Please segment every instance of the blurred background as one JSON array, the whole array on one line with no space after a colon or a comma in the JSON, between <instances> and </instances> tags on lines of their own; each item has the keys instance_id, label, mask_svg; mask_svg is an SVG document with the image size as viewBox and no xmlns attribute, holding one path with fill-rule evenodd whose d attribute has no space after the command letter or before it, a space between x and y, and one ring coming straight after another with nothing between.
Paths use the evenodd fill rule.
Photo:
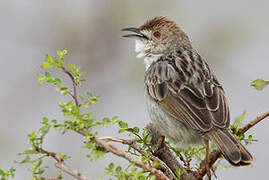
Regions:
<instances>
[{"instance_id":1,"label":"blurred background","mask_svg":"<svg viewBox=\"0 0 269 180\"><path fill-rule=\"evenodd\" d=\"M257 78L269 79L269 40L268 1L213 1L205 0L201 1L187 0L182 1L140 0L132 1L122 0L106 1L60 0L56 1L50 0L43 1L29 0L1 0L0 5L0 69L1 84L0 105L1 122L0 129L0 168L7 169L13 165L17 170L14 180L30 179L31 172L26 170L30 167L14 165L13 161L21 158L16 154L28 147L26 134L39 128L43 116L53 119L63 120L58 103L61 99L61 95L49 86L39 86L37 80L37 73L44 72L39 67L47 52L54 56L57 49L68 49L69 53L65 58L68 63L81 65L87 73L85 77L87 81L79 91L83 93L89 91L101 95L99 101L89 109L98 120L106 116L110 117L117 115L132 126L136 125L142 128L149 120L144 104L143 95L144 64L142 59L135 59L134 41L121 38L121 28L140 25L146 20L155 16L166 16L178 23L191 38L194 46L213 68L219 80L224 86L230 103L232 119L238 116L246 109L246 122L268 109L269 89L258 91L250 86L250 82ZM67 161L69 165L78 169L91 179L99 177L103 179L108 179L104 174L104 170L111 161L118 165L127 163L123 160L107 154L104 159L94 162L90 162L85 158L87 151L81 148L83 140L80 136L68 133L64 137L53 131L47 138L44 148L50 151L61 152L73 157ZM264 121L248 132L260 141L247 147L255 159L253 167L235 168L215 172L219 179L265 179L267 175L269 139L268 132L269 122ZM57 173L53 160L49 160L44 163L51 166L45 174L49 177L55 177ZM102 130L101 135L116 135L116 129L111 128ZM69 175L64 179L72 179Z\"/></svg>"}]
</instances>

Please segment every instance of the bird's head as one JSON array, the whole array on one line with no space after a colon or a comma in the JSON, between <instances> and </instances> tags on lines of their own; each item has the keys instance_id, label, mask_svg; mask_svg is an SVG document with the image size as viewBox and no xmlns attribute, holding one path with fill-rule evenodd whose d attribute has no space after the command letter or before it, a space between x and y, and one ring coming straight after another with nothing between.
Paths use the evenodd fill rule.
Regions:
<instances>
[{"instance_id":1,"label":"bird's head","mask_svg":"<svg viewBox=\"0 0 269 180\"><path fill-rule=\"evenodd\" d=\"M134 38L136 42L135 50L138 54L137 57L144 57L157 56L168 53L171 49L180 46L191 46L188 36L179 28L177 24L170 20L165 17L156 17L152 19L147 21L143 25L138 28L133 27L127 28L122 29L122 31L129 31L133 34L127 34L122 37Z\"/></svg>"}]
</instances>

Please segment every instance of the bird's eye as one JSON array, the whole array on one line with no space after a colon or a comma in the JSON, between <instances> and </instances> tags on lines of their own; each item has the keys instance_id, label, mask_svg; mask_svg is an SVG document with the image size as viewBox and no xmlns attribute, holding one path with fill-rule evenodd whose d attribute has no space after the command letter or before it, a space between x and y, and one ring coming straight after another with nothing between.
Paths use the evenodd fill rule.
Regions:
<instances>
[{"instance_id":1,"label":"bird's eye","mask_svg":"<svg viewBox=\"0 0 269 180\"><path fill-rule=\"evenodd\" d=\"M155 31L153 34L154 37L156 38L160 38L161 35L159 31Z\"/></svg>"}]
</instances>

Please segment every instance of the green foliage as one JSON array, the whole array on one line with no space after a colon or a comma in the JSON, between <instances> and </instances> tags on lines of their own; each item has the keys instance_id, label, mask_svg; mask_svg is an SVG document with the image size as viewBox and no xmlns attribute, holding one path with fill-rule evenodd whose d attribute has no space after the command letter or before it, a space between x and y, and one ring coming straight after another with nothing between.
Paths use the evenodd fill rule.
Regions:
<instances>
[{"instance_id":1,"label":"green foliage","mask_svg":"<svg viewBox=\"0 0 269 180\"><path fill-rule=\"evenodd\" d=\"M97 127L101 127L105 128L111 125L121 124L122 128L127 128L126 131L140 132L138 128L128 128L128 124L120 120L115 115L111 118L105 117L101 120L97 120L91 116L93 115L81 108L87 109L86 108L98 101L98 97L89 92L86 93L86 96L79 96L80 104L76 104L77 96L75 90L79 85L80 87L82 81L85 81L80 77L85 73L80 71L81 67L75 65L67 64L67 67L64 66L64 55L68 52L65 50L61 51L57 49L57 57L51 57L50 55L46 55L45 62L42 63L41 68L46 69L60 71L64 73L70 77L73 83L73 87L69 88L69 87L62 86L62 79L53 76L52 73L47 71L43 74L38 74L38 78L39 84L47 83L51 85L63 95L69 94L73 100L66 102L61 101L59 104L62 114L62 116L66 119L62 121L58 120L50 120L46 117L43 118L42 125L39 129L28 134L28 142L30 143L31 147L20 154L24 155L24 159L15 162L22 164L29 163L31 164L32 180L38 180L43 178L42 174L44 173L46 167L42 166L43 159L47 157L43 151L43 144L45 137L50 131L52 128L64 135L68 131L74 131L83 135L86 140L84 145L82 147L89 151L87 158L92 161L104 157L102 156L106 153L100 150L100 146L95 140L95 138L98 134ZM70 158L70 157L61 153L56 154L63 160Z\"/></svg>"},{"instance_id":2,"label":"green foliage","mask_svg":"<svg viewBox=\"0 0 269 180\"><path fill-rule=\"evenodd\" d=\"M15 174L13 173L16 171L14 167L11 167L10 169L6 171L1 169L0 170L0 180L8 180L9 177L14 177Z\"/></svg>"},{"instance_id":3,"label":"green foliage","mask_svg":"<svg viewBox=\"0 0 269 180\"><path fill-rule=\"evenodd\" d=\"M96 140L99 129L117 125L118 127L118 133L127 133L129 140L136 144L139 149L135 148L130 145L127 150L129 154L142 161L149 164L157 169L160 165L160 161L153 158L156 148L152 143L152 134L145 129L141 129L138 127L130 127L129 124L119 119L118 116L109 117L105 117L99 120L93 117L91 113L86 110L98 100L99 96L93 94L88 92L84 96L76 94L76 88L82 85L82 81L86 81L82 77L85 73L80 71L82 67L71 64L64 65L64 57L68 51L66 50L57 50L57 56L53 57L47 54L44 61L41 65L42 69L48 70L42 74L38 74L37 78L40 84L48 84L55 88L62 96L69 95L72 99L66 102L63 101L59 102L59 107L62 113L63 120L50 120L45 116L41 123L41 127L37 130L33 131L27 135L30 147L20 154L24 156L22 160L16 162L20 164L31 164L30 170L32 174L31 180L40 180L44 179L44 173L47 167L43 165L44 159L51 155L50 152L43 150L44 142L47 134L53 129L63 135L67 132L72 131L83 135L85 141L82 147L88 151L87 158L91 161L101 158L106 154L100 145ZM138 179L139 180L151 180L156 179L150 173L140 168L136 167L133 163L129 163L126 167L116 166L111 162L106 169L105 174L116 178L120 180ZM195 147L191 146L183 150L175 147L168 142L165 142L172 151L184 164L186 170L194 170L198 168L200 161L204 159L205 155L205 147ZM237 117L231 127L233 134L237 134L242 126L246 115L246 110L238 117ZM64 73L72 80L72 87L64 86L62 79L53 75L54 71ZM269 82L259 79L252 82L252 86L259 90L263 89ZM1 180L7 180L9 176L13 177L15 169L13 167L8 171L0 170ZM256 141L251 134L247 138L243 135L236 136L239 140L245 142L246 145L251 144ZM65 160L71 157L61 153L55 153L61 160ZM182 174L179 169L175 174L179 180ZM211 150L216 149L216 145L211 142ZM63 177L59 173L58 178ZM217 165L221 168L221 163Z\"/></svg>"},{"instance_id":4,"label":"green foliage","mask_svg":"<svg viewBox=\"0 0 269 180\"><path fill-rule=\"evenodd\" d=\"M108 167L106 168L105 175L108 175L116 177L119 180L128 180L132 179L139 180L155 180L155 177L147 172L141 169L136 167L136 166L131 163L124 169L120 166L115 167L114 163L110 163Z\"/></svg>"},{"instance_id":5,"label":"green foliage","mask_svg":"<svg viewBox=\"0 0 269 180\"><path fill-rule=\"evenodd\" d=\"M241 128L242 127L242 123L245 118L246 114L246 111L244 110L241 115L235 118L233 125L237 127L238 129L238 127Z\"/></svg>"},{"instance_id":6,"label":"green foliage","mask_svg":"<svg viewBox=\"0 0 269 180\"><path fill-rule=\"evenodd\" d=\"M243 127L243 120L244 120L246 115L246 111L244 110L241 115L235 118L234 122L231 126L230 128L235 137L246 145L252 144L253 142L257 142L258 140L253 138L253 135L248 135L247 138L245 134L242 134L238 135L239 130Z\"/></svg>"},{"instance_id":7,"label":"green foliage","mask_svg":"<svg viewBox=\"0 0 269 180\"><path fill-rule=\"evenodd\" d=\"M257 79L251 82L251 86L252 86L258 90L261 90L264 89L267 85L268 87L269 81L265 81L265 80L258 78L260 79Z\"/></svg>"}]
</instances>

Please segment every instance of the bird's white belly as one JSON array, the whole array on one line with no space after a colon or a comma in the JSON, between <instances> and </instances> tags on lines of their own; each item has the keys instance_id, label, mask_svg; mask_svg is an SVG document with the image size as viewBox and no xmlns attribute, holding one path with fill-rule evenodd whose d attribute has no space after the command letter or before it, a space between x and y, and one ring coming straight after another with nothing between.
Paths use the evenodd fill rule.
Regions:
<instances>
[{"instance_id":1,"label":"bird's white belly","mask_svg":"<svg viewBox=\"0 0 269 180\"><path fill-rule=\"evenodd\" d=\"M145 88L145 98L147 110L152 121L154 125L160 132L162 134L170 141L174 144L175 144L177 148L184 149L188 147L190 145L198 145L202 144L203 140L202 136L197 133L192 129L191 129L186 126L181 122L162 110L160 106L149 96L147 91Z\"/></svg>"}]
</instances>

